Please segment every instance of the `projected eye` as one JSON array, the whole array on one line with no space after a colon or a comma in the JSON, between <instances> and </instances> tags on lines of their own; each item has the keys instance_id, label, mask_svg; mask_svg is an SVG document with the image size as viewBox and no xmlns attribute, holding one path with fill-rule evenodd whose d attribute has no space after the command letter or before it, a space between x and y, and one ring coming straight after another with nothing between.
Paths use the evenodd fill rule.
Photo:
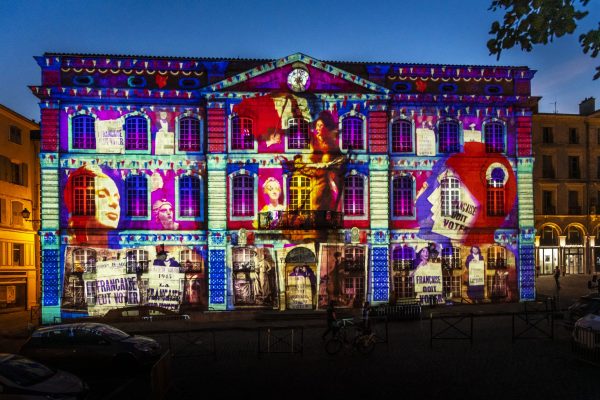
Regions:
<instances>
[{"instance_id":1,"label":"projected eye","mask_svg":"<svg viewBox=\"0 0 600 400\"><path fill-rule=\"evenodd\" d=\"M77 76L73 78L73 83L78 86L87 86L92 85L94 81L93 77L86 75L82 76Z\"/></svg>"},{"instance_id":2,"label":"projected eye","mask_svg":"<svg viewBox=\"0 0 600 400\"><path fill-rule=\"evenodd\" d=\"M146 86L146 79L143 77L135 76L133 76L128 78L128 85L131 87L142 87Z\"/></svg>"},{"instance_id":3,"label":"projected eye","mask_svg":"<svg viewBox=\"0 0 600 400\"><path fill-rule=\"evenodd\" d=\"M200 86L200 83L198 79L194 78L183 78L179 80L179 86L184 89L194 89Z\"/></svg>"},{"instance_id":4,"label":"projected eye","mask_svg":"<svg viewBox=\"0 0 600 400\"><path fill-rule=\"evenodd\" d=\"M501 86L497 85L486 85L484 89L486 94L495 95L504 93L503 92L503 90Z\"/></svg>"},{"instance_id":5,"label":"projected eye","mask_svg":"<svg viewBox=\"0 0 600 400\"><path fill-rule=\"evenodd\" d=\"M455 93L457 90L457 86L453 84L444 83L439 86L439 89L441 93Z\"/></svg>"},{"instance_id":6,"label":"projected eye","mask_svg":"<svg viewBox=\"0 0 600 400\"><path fill-rule=\"evenodd\" d=\"M394 91L402 93L411 91L412 87L413 86L409 83L404 82L402 83L396 83L393 87Z\"/></svg>"}]
</instances>

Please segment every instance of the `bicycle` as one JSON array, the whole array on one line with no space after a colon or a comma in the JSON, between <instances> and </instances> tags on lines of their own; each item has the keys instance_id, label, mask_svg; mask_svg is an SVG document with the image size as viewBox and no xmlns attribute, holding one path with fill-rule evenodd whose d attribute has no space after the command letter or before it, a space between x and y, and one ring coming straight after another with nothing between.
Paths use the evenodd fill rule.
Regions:
<instances>
[{"instance_id":1,"label":"bicycle","mask_svg":"<svg viewBox=\"0 0 600 400\"><path fill-rule=\"evenodd\" d=\"M325 343L325 351L330 355L334 355L340 352L344 348L354 347L360 354L369 354L374 350L377 339L374 332L365 330L354 322L354 320L350 318L338 320L338 330L333 337ZM347 331L349 327L355 327L355 334L351 341L349 340Z\"/></svg>"}]
</instances>

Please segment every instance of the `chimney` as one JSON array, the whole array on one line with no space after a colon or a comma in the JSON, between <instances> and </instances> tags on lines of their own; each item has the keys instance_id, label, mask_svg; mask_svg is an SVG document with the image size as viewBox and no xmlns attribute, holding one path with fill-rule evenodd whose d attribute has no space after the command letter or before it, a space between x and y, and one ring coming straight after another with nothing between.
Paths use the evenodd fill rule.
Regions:
<instances>
[{"instance_id":1,"label":"chimney","mask_svg":"<svg viewBox=\"0 0 600 400\"><path fill-rule=\"evenodd\" d=\"M595 100L594 96L589 98L585 98L579 105L579 114L582 115L589 115L595 112Z\"/></svg>"}]
</instances>

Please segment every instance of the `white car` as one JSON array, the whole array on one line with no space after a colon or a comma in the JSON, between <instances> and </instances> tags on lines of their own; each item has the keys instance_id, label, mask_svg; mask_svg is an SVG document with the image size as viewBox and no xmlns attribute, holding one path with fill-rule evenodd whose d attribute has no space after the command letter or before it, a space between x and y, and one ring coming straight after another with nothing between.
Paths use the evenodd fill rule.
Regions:
<instances>
[{"instance_id":1,"label":"white car","mask_svg":"<svg viewBox=\"0 0 600 400\"><path fill-rule=\"evenodd\" d=\"M600 316L597 312L588 314L578 319L575 323L572 335L574 341L578 346L590 349L595 349L600 348Z\"/></svg>"},{"instance_id":2,"label":"white car","mask_svg":"<svg viewBox=\"0 0 600 400\"><path fill-rule=\"evenodd\" d=\"M74 375L64 371L51 369L42 364L18 355L4 353L0 353L0 398L9 400L12 399L74 399L83 399L87 396L89 389L87 385L80 379Z\"/></svg>"}]
</instances>

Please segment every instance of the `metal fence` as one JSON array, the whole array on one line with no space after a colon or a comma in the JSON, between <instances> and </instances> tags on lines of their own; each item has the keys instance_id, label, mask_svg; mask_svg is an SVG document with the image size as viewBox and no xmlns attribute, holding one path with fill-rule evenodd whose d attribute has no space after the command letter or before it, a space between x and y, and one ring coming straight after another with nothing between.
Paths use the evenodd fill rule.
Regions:
<instances>
[{"instance_id":1,"label":"metal fence","mask_svg":"<svg viewBox=\"0 0 600 400\"><path fill-rule=\"evenodd\" d=\"M290 326L288 327L259 327L257 330L257 353L259 357L264 354L298 354L302 355L304 350L304 327Z\"/></svg>"},{"instance_id":2,"label":"metal fence","mask_svg":"<svg viewBox=\"0 0 600 400\"><path fill-rule=\"evenodd\" d=\"M421 305L418 301L411 299L399 299L395 305L386 304L375 307L372 310L372 315L379 317L386 317L389 321L400 320L416 320L421 319L422 311Z\"/></svg>"},{"instance_id":3,"label":"metal fence","mask_svg":"<svg viewBox=\"0 0 600 400\"><path fill-rule=\"evenodd\" d=\"M472 345L473 341L473 321L474 315L471 313L430 313L430 347L433 347L434 340L468 340Z\"/></svg>"}]
</instances>

